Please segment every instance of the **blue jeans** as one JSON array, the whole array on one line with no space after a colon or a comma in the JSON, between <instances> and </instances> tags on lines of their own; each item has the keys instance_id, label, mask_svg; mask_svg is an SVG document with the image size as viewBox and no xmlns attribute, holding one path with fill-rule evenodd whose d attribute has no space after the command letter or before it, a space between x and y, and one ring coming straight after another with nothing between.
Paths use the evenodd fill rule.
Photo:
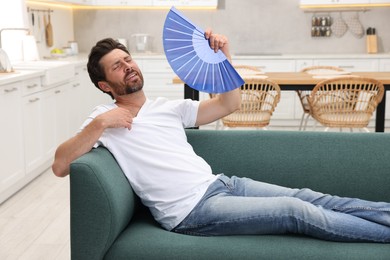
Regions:
<instances>
[{"instance_id":1,"label":"blue jeans","mask_svg":"<svg viewBox=\"0 0 390 260\"><path fill-rule=\"evenodd\" d=\"M293 189L256 181L247 178L229 177L221 175L209 188L201 200L188 216L176 227L172 231L185 234L205 236L252 234L285 234L289 233L302 234L321 239L335 241L365 241L390 243L390 203L380 202L372 202L359 199L338 197L320 193L307 189Z\"/></svg>"}]
</instances>

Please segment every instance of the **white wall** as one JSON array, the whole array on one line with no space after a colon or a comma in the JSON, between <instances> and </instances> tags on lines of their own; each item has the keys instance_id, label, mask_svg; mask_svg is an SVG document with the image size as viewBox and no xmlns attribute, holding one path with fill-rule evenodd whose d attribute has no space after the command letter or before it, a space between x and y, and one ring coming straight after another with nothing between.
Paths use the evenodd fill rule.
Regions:
<instances>
[{"instance_id":1,"label":"white wall","mask_svg":"<svg viewBox=\"0 0 390 260\"><path fill-rule=\"evenodd\" d=\"M299 0L219 0L219 8L214 11L185 10L181 11L201 28L211 27L217 32L221 32L229 37L233 53L253 52L284 53L366 53L366 38L356 38L349 32L340 38L333 37L320 39L311 37L311 20L313 13L306 13L299 8ZM75 36L79 43L79 47L83 52L88 52L94 43L104 37L125 38L130 39L131 34L138 33L147 33L154 36L154 51L162 53L162 28L168 10L125 10L74 10ZM379 38L379 52L390 52L390 7L386 8L375 8L365 12L359 12L359 18L365 28L370 27L375 27ZM344 14L346 18L356 12L349 12ZM339 12L332 12L331 17L337 17Z\"/></svg>"}]
</instances>

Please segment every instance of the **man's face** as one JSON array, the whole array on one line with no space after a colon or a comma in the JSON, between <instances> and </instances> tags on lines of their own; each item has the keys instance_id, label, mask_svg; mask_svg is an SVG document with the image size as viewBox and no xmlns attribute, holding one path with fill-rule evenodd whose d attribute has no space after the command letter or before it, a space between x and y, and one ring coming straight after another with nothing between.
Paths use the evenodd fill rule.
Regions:
<instances>
[{"instance_id":1,"label":"man's face","mask_svg":"<svg viewBox=\"0 0 390 260\"><path fill-rule=\"evenodd\" d=\"M101 66L102 66L106 76L105 84L108 85L109 89L102 89L105 91L111 92L114 97L119 96L130 94L138 91L142 90L144 82L143 76L138 66L131 56L125 52L119 49L114 49L103 57L100 61Z\"/></svg>"}]
</instances>

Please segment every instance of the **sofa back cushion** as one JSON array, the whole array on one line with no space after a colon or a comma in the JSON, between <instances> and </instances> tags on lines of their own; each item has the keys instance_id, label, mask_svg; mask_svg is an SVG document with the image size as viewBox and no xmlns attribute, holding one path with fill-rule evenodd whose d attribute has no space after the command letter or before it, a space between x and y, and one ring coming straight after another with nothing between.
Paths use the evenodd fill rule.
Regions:
<instances>
[{"instance_id":1,"label":"sofa back cushion","mask_svg":"<svg viewBox=\"0 0 390 260\"><path fill-rule=\"evenodd\" d=\"M368 133L351 133L307 132L235 130L223 131L187 130L188 141L193 145L195 152L206 159L212 167L214 173L223 173L229 176L234 175L247 177L262 181L273 183L290 187L307 187L321 192L353 197L357 197L374 200L390 200L390 159L389 155L390 139L390 134Z\"/></svg>"}]
</instances>

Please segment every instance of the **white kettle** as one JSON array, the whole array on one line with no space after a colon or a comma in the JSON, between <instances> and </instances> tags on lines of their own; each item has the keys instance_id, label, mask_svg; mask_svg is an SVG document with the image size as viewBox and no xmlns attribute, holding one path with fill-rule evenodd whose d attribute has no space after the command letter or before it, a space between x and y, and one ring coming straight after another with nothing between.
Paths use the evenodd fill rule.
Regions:
<instances>
[{"instance_id":1,"label":"white kettle","mask_svg":"<svg viewBox=\"0 0 390 260\"><path fill-rule=\"evenodd\" d=\"M4 50L0 48L0 73L8 73L13 71L11 63L8 56Z\"/></svg>"}]
</instances>

